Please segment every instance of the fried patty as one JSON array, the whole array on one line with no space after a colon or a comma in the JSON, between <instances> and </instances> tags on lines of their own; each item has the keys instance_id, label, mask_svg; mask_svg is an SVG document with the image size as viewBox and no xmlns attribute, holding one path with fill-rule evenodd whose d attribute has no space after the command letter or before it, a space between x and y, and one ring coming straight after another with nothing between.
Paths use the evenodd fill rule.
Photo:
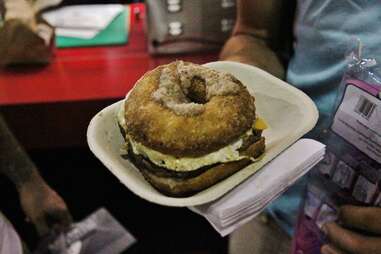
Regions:
<instances>
[{"instance_id":1,"label":"fried patty","mask_svg":"<svg viewBox=\"0 0 381 254\"><path fill-rule=\"evenodd\" d=\"M134 154L132 150L132 146L128 145L128 154L132 154L132 156L123 156L125 159L129 158L137 161L136 164L147 164L142 166L146 166L151 172L158 176L179 178L182 179L186 179L197 176L201 174L207 170L219 164L219 163L202 167L198 169L190 171L177 171L169 169L157 165L153 163L148 159L141 155ZM261 131L254 131L254 134L244 138L242 146L238 151L243 155L251 156L250 153L247 153L248 148L255 143L261 139ZM122 134L124 130L120 127ZM256 155L256 150L253 154Z\"/></svg>"},{"instance_id":2,"label":"fried patty","mask_svg":"<svg viewBox=\"0 0 381 254\"><path fill-rule=\"evenodd\" d=\"M128 135L134 140L152 149L162 153L180 157L196 157L211 153L231 143L236 140L244 133L251 128L255 120L255 114L254 97L250 95L246 88L237 80L233 81L239 84L240 89L237 94L222 96L215 96L205 103L205 111L199 115L193 116L187 116L177 115L172 111L153 100L152 95L158 88L161 71L165 66L161 66L145 74L136 84L125 103L125 116ZM196 84L195 95L203 93L202 87ZM199 82L196 78L195 82Z\"/></svg>"},{"instance_id":3,"label":"fried patty","mask_svg":"<svg viewBox=\"0 0 381 254\"><path fill-rule=\"evenodd\" d=\"M230 176L253 162L249 159L242 159L238 161L217 164L200 168L200 169L189 172L177 172L160 167L151 162L145 157L129 152L128 156L130 160L140 171L148 182L159 191L169 196L178 197L182 197L189 196L202 190L205 189ZM264 153L265 147L265 141L264 137L260 137L257 141L249 145L241 152L253 158L258 158Z\"/></svg>"}]
</instances>

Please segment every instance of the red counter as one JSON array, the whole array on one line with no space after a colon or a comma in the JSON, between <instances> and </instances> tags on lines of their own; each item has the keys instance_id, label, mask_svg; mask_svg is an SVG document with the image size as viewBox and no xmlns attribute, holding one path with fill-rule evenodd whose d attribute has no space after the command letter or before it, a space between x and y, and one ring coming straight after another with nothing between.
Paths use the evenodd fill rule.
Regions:
<instances>
[{"instance_id":1,"label":"red counter","mask_svg":"<svg viewBox=\"0 0 381 254\"><path fill-rule=\"evenodd\" d=\"M188 55L154 57L149 55L147 51L147 43L144 31L144 4L133 4L131 8L131 14L129 42L122 46L84 48L56 49L54 60L50 65L42 68L24 68L0 70L0 100L1 110L13 130L22 143L28 148L46 148L79 145L86 145L85 135L87 124L93 115L105 106L124 97L138 78L147 71L161 64L170 62L176 59L182 59L198 63L203 63L217 60L217 52Z\"/></svg>"}]
</instances>

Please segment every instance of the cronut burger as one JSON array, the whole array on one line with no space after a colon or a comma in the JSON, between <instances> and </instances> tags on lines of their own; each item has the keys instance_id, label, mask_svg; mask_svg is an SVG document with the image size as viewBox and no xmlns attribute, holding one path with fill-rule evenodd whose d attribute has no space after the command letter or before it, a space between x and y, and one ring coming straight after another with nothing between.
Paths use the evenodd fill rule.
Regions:
<instances>
[{"instance_id":1,"label":"cronut burger","mask_svg":"<svg viewBox=\"0 0 381 254\"><path fill-rule=\"evenodd\" d=\"M122 105L118 113L118 123L126 142L125 148L128 159L138 168L148 182L159 191L169 196L182 197L188 196L203 190L224 179L255 161L265 152L265 140L261 133L266 127L264 121L257 117L255 111L254 98L239 80L229 74L217 71L198 65L181 61L177 61L159 67L147 73L139 80Z\"/></svg>"}]
</instances>

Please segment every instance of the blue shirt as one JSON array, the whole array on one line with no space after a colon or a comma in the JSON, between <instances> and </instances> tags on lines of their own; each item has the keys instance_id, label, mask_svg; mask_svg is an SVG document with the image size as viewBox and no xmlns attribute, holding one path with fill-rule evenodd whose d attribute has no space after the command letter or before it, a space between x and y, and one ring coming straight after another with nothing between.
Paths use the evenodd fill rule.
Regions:
<instances>
[{"instance_id":1,"label":"blue shirt","mask_svg":"<svg viewBox=\"0 0 381 254\"><path fill-rule=\"evenodd\" d=\"M287 71L287 81L291 84L302 90L312 98L318 107L320 115L318 125L308 136L318 139L318 133L328 122L336 97L336 93L347 64L346 55L358 46L358 39L363 45L363 55L367 57L373 57L381 59L381 0L299 0L296 13L296 20L294 28L295 37L294 52ZM270 206L268 210L285 230L292 234L306 180L302 179Z\"/></svg>"}]
</instances>

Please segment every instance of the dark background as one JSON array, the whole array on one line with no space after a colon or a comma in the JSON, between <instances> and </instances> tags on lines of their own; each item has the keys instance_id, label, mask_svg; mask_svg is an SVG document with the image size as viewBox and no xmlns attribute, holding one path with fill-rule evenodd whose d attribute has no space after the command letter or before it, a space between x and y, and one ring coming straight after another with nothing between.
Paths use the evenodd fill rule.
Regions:
<instances>
[{"instance_id":1,"label":"dark background","mask_svg":"<svg viewBox=\"0 0 381 254\"><path fill-rule=\"evenodd\" d=\"M92 154L87 147L74 147L61 149L29 151L44 178L65 200L73 216L75 221L81 220L100 207L104 207L136 237L138 242L124 253L130 254L141 253L198 254L227 253L227 238L222 238L204 218L192 212L187 208L177 208L160 206L146 201L133 194L112 175ZM37 242L37 237L32 225L25 221L25 217L20 207L17 193L13 185L5 177L0 177L0 210L10 219L25 242L33 248Z\"/></svg>"}]
</instances>

